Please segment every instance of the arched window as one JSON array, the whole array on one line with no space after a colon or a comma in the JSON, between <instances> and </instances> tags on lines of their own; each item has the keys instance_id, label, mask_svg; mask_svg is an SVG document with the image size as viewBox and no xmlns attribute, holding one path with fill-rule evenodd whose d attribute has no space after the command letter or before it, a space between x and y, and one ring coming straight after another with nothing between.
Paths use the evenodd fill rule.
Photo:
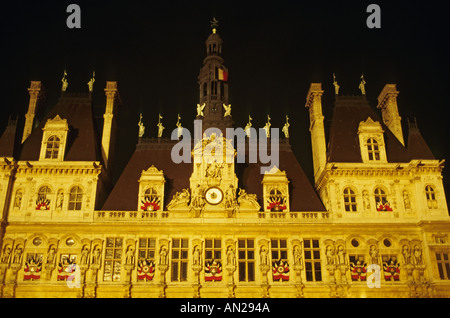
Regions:
<instances>
[{"instance_id":1,"label":"arched window","mask_svg":"<svg viewBox=\"0 0 450 318\"><path fill-rule=\"evenodd\" d=\"M160 197L157 190L153 188L148 188L144 193L143 198L140 203L142 203L141 210L148 211L156 211L160 210L161 206L160 205Z\"/></svg>"},{"instance_id":2,"label":"arched window","mask_svg":"<svg viewBox=\"0 0 450 318\"><path fill-rule=\"evenodd\" d=\"M380 159L380 151L378 143L374 138L369 138L367 141L367 143L368 157L370 161L379 161Z\"/></svg>"},{"instance_id":3,"label":"arched window","mask_svg":"<svg viewBox=\"0 0 450 318\"><path fill-rule=\"evenodd\" d=\"M56 136L50 136L47 141L47 143L45 155L45 159L57 159L58 157L59 150L60 146L60 139Z\"/></svg>"},{"instance_id":4,"label":"arched window","mask_svg":"<svg viewBox=\"0 0 450 318\"><path fill-rule=\"evenodd\" d=\"M286 199L283 195L282 192L277 189L271 189L269 193L268 204L267 209L273 212L284 211L286 208Z\"/></svg>"},{"instance_id":5,"label":"arched window","mask_svg":"<svg viewBox=\"0 0 450 318\"><path fill-rule=\"evenodd\" d=\"M144 198L148 201L153 202L157 200L158 200L158 192L153 188L149 188L145 191L144 196Z\"/></svg>"},{"instance_id":6,"label":"arched window","mask_svg":"<svg viewBox=\"0 0 450 318\"><path fill-rule=\"evenodd\" d=\"M344 201L345 211L350 212L356 212L357 210L356 195L354 191L350 188L345 188L344 191Z\"/></svg>"},{"instance_id":7,"label":"arched window","mask_svg":"<svg viewBox=\"0 0 450 318\"><path fill-rule=\"evenodd\" d=\"M428 208L431 209L437 209L437 205L436 194L434 187L427 185L425 189L426 196Z\"/></svg>"},{"instance_id":8,"label":"arched window","mask_svg":"<svg viewBox=\"0 0 450 318\"><path fill-rule=\"evenodd\" d=\"M83 197L83 191L80 187L76 186L70 190L69 195L68 210L81 210Z\"/></svg>"},{"instance_id":9,"label":"arched window","mask_svg":"<svg viewBox=\"0 0 450 318\"><path fill-rule=\"evenodd\" d=\"M45 186L39 188L36 203L36 210L49 210L50 208L50 201L49 197L51 193L51 189L49 187Z\"/></svg>"},{"instance_id":10,"label":"arched window","mask_svg":"<svg viewBox=\"0 0 450 318\"><path fill-rule=\"evenodd\" d=\"M388 202L386 193L383 189L378 187L378 188L375 189L374 193L377 210L378 211L392 211L392 209L390 206L389 202Z\"/></svg>"}]
</instances>

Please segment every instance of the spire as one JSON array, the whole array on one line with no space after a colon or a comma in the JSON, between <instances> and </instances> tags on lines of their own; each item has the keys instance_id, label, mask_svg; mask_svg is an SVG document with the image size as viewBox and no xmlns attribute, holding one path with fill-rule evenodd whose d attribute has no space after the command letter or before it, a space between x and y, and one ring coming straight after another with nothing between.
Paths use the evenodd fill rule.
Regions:
<instances>
[{"instance_id":1,"label":"spire","mask_svg":"<svg viewBox=\"0 0 450 318\"><path fill-rule=\"evenodd\" d=\"M214 17L211 21L211 26L212 32L208 37L205 43L206 47L206 55L198 77L199 89L199 102L197 106L197 114L199 118L203 120L202 126L204 130L210 127L215 127L224 130L228 127L232 127L232 119L230 111L227 112L227 107L229 107L228 95L228 69L224 64L224 60L222 56L222 46L223 42L217 31L219 21ZM199 110L198 106L201 106L201 113Z\"/></svg>"}]
</instances>

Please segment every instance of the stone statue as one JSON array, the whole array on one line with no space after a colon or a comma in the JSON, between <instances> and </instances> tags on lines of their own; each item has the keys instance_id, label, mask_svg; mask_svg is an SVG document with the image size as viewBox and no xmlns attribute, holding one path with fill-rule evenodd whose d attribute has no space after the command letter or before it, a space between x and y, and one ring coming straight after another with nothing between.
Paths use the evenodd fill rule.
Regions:
<instances>
[{"instance_id":1,"label":"stone statue","mask_svg":"<svg viewBox=\"0 0 450 318\"><path fill-rule=\"evenodd\" d=\"M180 122L181 117L178 113L178 120L176 125L178 128L178 134L177 132L178 140L182 135L183 128Z\"/></svg>"},{"instance_id":2,"label":"stone statue","mask_svg":"<svg viewBox=\"0 0 450 318\"><path fill-rule=\"evenodd\" d=\"M299 245L295 245L293 251L294 265L302 265L302 254L301 247Z\"/></svg>"},{"instance_id":3,"label":"stone statue","mask_svg":"<svg viewBox=\"0 0 450 318\"><path fill-rule=\"evenodd\" d=\"M363 201L364 209L366 210L370 210L370 202L369 195L367 190L364 190L362 194L363 196Z\"/></svg>"},{"instance_id":4,"label":"stone statue","mask_svg":"<svg viewBox=\"0 0 450 318\"><path fill-rule=\"evenodd\" d=\"M403 245L402 249L403 265L407 265L411 263L411 256L409 246L405 245Z\"/></svg>"},{"instance_id":5,"label":"stone statue","mask_svg":"<svg viewBox=\"0 0 450 318\"><path fill-rule=\"evenodd\" d=\"M286 137L288 140L289 136L289 132L288 130L290 126L290 125L288 121L289 121L289 117L287 115L286 118L286 122L282 130L282 131L285 135L285 139Z\"/></svg>"},{"instance_id":6,"label":"stone statue","mask_svg":"<svg viewBox=\"0 0 450 318\"><path fill-rule=\"evenodd\" d=\"M204 117L204 115L203 111L206 105L205 102L203 105L197 104L197 116L201 116Z\"/></svg>"},{"instance_id":7,"label":"stone statue","mask_svg":"<svg viewBox=\"0 0 450 318\"><path fill-rule=\"evenodd\" d=\"M342 265L348 264L347 263L346 256L346 252L345 252L343 244L338 247L337 255L336 256L337 264Z\"/></svg>"},{"instance_id":8,"label":"stone statue","mask_svg":"<svg viewBox=\"0 0 450 318\"><path fill-rule=\"evenodd\" d=\"M233 186L234 185L230 185L226 192L226 208L232 208L236 206L236 199L235 190Z\"/></svg>"},{"instance_id":9,"label":"stone statue","mask_svg":"<svg viewBox=\"0 0 450 318\"><path fill-rule=\"evenodd\" d=\"M99 247L97 246L96 246L93 252L92 260L92 264L95 265L100 265L101 263L101 251Z\"/></svg>"},{"instance_id":10,"label":"stone statue","mask_svg":"<svg viewBox=\"0 0 450 318\"><path fill-rule=\"evenodd\" d=\"M16 195L14 201L14 208L19 208L20 210L22 200L22 196L23 196L21 191L19 189L16 193Z\"/></svg>"},{"instance_id":11,"label":"stone statue","mask_svg":"<svg viewBox=\"0 0 450 318\"><path fill-rule=\"evenodd\" d=\"M158 138L161 138L162 136L163 131L165 128L162 123L161 120L163 118L159 113L159 120L157 125L158 129Z\"/></svg>"},{"instance_id":12,"label":"stone statue","mask_svg":"<svg viewBox=\"0 0 450 318\"><path fill-rule=\"evenodd\" d=\"M204 192L200 184L198 184L195 192L193 193L192 198L191 206L194 208L201 209L205 205L204 196Z\"/></svg>"},{"instance_id":13,"label":"stone statue","mask_svg":"<svg viewBox=\"0 0 450 318\"><path fill-rule=\"evenodd\" d=\"M56 249L52 244L49 249L49 251L47 257L47 264L53 264L56 257Z\"/></svg>"},{"instance_id":14,"label":"stone statue","mask_svg":"<svg viewBox=\"0 0 450 318\"><path fill-rule=\"evenodd\" d=\"M267 265L268 263L268 255L267 248L264 244L261 248L260 253L260 264L263 265Z\"/></svg>"},{"instance_id":15,"label":"stone statue","mask_svg":"<svg viewBox=\"0 0 450 318\"><path fill-rule=\"evenodd\" d=\"M68 86L68 82L66 78L67 74L65 69L64 71L64 75L61 81L62 81L62 92L65 92Z\"/></svg>"},{"instance_id":16,"label":"stone statue","mask_svg":"<svg viewBox=\"0 0 450 318\"><path fill-rule=\"evenodd\" d=\"M270 129L271 125L270 121L271 119L269 115L266 117L268 118L268 122L265 124L264 129L266 133L267 138L270 138Z\"/></svg>"},{"instance_id":17,"label":"stone statue","mask_svg":"<svg viewBox=\"0 0 450 318\"><path fill-rule=\"evenodd\" d=\"M252 127L252 122L251 124L252 119L250 115L249 116L249 121L245 127L244 130L248 138L250 138L251 132L250 128Z\"/></svg>"},{"instance_id":18,"label":"stone statue","mask_svg":"<svg viewBox=\"0 0 450 318\"><path fill-rule=\"evenodd\" d=\"M335 88L335 94L338 95L339 93L340 86L338 84L336 80L336 77L334 73L333 74L333 84Z\"/></svg>"},{"instance_id":19,"label":"stone statue","mask_svg":"<svg viewBox=\"0 0 450 318\"><path fill-rule=\"evenodd\" d=\"M64 195L62 191L59 191L57 196L56 203L56 208L60 210L62 209L64 199Z\"/></svg>"},{"instance_id":20,"label":"stone statue","mask_svg":"<svg viewBox=\"0 0 450 318\"><path fill-rule=\"evenodd\" d=\"M163 245L160 250L160 265L167 265L167 247L164 245Z\"/></svg>"},{"instance_id":21,"label":"stone statue","mask_svg":"<svg viewBox=\"0 0 450 318\"><path fill-rule=\"evenodd\" d=\"M193 265L198 265L202 264L200 262L200 250L198 245L197 244L194 248L193 255Z\"/></svg>"},{"instance_id":22,"label":"stone statue","mask_svg":"<svg viewBox=\"0 0 450 318\"><path fill-rule=\"evenodd\" d=\"M326 248L326 253L327 265L333 265L335 263L334 250L332 246L330 245L329 244Z\"/></svg>"},{"instance_id":23,"label":"stone statue","mask_svg":"<svg viewBox=\"0 0 450 318\"><path fill-rule=\"evenodd\" d=\"M403 190L403 195L404 205L405 209L410 209L411 207L409 193L406 189L404 192Z\"/></svg>"},{"instance_id":24,"label":"stone statue","mask_svg":"<svg viewBox=\"0 0 450 318\"><path fill-rule=\"evenodd\" d=\"M235 255L233 247L230 244L227 248L227 265L232 266L234 266L236 261L235 259Z\"/></svg>"},{"instance_id":25,"label":"stone statue","mask_svg":"<svg viewBox=\"0 0 450 318\"><path fill-rule=\"evenodd\" d=\"M371 245L370 247L369 256L369 265L372 264L380 265L379 263L379 259L377 247L375 245Z\"/></svg>"},{"instance_id":26,"label":"stone statue","mask_svg":"<svg viewBox=\"0 0 450 318\"><path fill-rule=\"evenodd\" d=\"M413 256L412 260L414 265L423 265L422 251L418 245L414 246Z\"/></svg>"},{"instance_id":27,"label":"stone statue","mask_svg":"<svg viewBox=\"0 0 450 318\"><path fill-rule=\"evenodd\" d=\"M361 82L359 86L359 88L361 91L362 95L366 95L365 85L366 83L364 79L364 77L362 74L361 78Z\"/></svg>"},{"instance_id":28,"label":"stone statue","mask_svg":"<svg viewBox=\"0 0 450 318\"><path fill-rule=\"evenodd\" d=\"M21 246L18 246L15 248L14 255L12 263L15 264L20 264L21 262L21 260L23 249Z\"/></svg>"},{"instance_id":29,"label":"stone statue","mask_svg":"<svg viewBox=\"0 0 450 318\"><path fill-rule=\"evenodd\" d=\"M173 197L169 204L167 206L168 210L169 209L181 204L187 205L189 202L190 198L190 194L188 189L184 189L180 192L177 192Z\"/></svg>"},{"instance_id":30,"label":"stone statue","mask_svg":"<svg viewBox=\"0 0 450 318\"><path fill-rule=\"evenodd\" d=\"M125 257L125 263L126 265L130 265L134 264L134 258L135 258L134 254L134 250L132 246L129 246L127 249L127 251Z\"/></svg>"},{"instance_id":31,"label":"stone statue","mask_svg":"<svg viewBox=\"0 0 450 318\"><path fill-rule=\"evenodd\" d=\"M223 104L223 106L225 110L224 117L231 116L231 104L228 105L228 106L225 104Z\"/></svg>"},{"instance_id":32,"label":"stone statue","mask_svg":"<svg viewBox=\"0 0 450 318\"><path fill-rule=\"evenodd\" d=\"M86 265L88 264L88 260L89 248L86 246L84 246L82 250L81 255L80 264L82 265Z\"/></svg>"},{"instance_id":33,"label":"stone statue","mask_svg":"<svg viewBox=\"0 0 450 318\"><path fill-rule=\"evenodd\" d=\"M95 80L95 72L94 70L92 77L88 83L87 83L89 90L89 92L93 92L93 87Z\"/></svg>"},{"instance_id":34,"label":"stone statue","mask_svg":"<svg viewBox=\"0 0 450 318\"><path fill-rule=\"evenodd\" d=\"M142 124L142 119L143 117L141 112L140 117L140 119L138 125L139 129L139 133L138 134L139 138L143 137L143 136L145 132L145 127L143 123Z\"/></svg>"},{"instance_id":35,"label":"stone statue","mask_svg":"<svg viewBox=\"0 0 450 318\"><path fill-rule=\"evenodd\" d=\"M1 260L2 265L3 264L8 264L11 257L11 248L10 246L6 246L4 249Z\"/></svg>"},{"instance_id":36,"label":"stone statue","mask_svg":"<svg viewBox=\"0 0 450 318\"><path fill-rule=\"evenodd\" d=\"M238 199L238 203L241 204L245 203L249 204L255 208L259 209L260 207L259 203L257 201L257 196L254 194L249 194L243 189L239 189Z\"/></svg>"}]
</instances>

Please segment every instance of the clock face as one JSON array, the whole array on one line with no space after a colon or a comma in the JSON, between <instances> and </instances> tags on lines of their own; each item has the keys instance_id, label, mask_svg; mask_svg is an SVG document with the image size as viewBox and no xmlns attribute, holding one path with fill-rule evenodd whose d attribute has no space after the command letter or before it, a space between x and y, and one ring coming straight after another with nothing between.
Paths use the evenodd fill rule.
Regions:
<instances>
[{"instance_id":1,"label":"clock face","mask_svg":"<svg viewBox=\"0 0 450 318\"><path fill-rule=\"evenodd\" d=\"M215 205L220 204L223 198L223 194L222 190L216 187L212 187L208 189L207 189L205 194L205 198L208 203L212 205Z\"/></svg>"}]
</instances>

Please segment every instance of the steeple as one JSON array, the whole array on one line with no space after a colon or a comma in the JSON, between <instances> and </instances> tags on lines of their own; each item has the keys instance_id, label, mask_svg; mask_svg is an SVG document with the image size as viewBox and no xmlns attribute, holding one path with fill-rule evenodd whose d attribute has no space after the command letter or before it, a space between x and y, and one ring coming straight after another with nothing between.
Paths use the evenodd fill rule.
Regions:
<instances>
[{"instance_id":1,"label":"steeple","mask_svg":"<svg viewBox=\"0 0 450 318\"><path fill-rule=\"evenodd\" d=\"M210 127L215 127L221 129L225 135L225 128L232 126L232 120L230 115L225 116L226 109L229 105L228 100L228 70L224 64L224 60L222 56L222 45L223 41L217 32L218 22L215 18L211 22L212 32L206 40L206 55L198 77L199 89L199 105L205 105L203 112L203 116L198 115L196 119L203 119L202 126L204 130Z\"/></svg>"}]
</instances>

